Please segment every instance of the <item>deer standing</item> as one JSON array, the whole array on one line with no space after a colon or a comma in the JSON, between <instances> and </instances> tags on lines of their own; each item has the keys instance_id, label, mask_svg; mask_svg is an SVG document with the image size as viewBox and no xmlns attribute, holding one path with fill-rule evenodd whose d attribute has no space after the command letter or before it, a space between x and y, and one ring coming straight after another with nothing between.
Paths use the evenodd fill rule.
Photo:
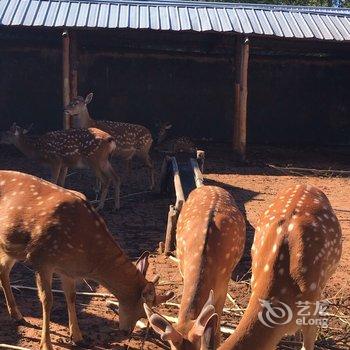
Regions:
<instances>
[{"instance_id":1,"label":"deer standing","mask_svg":"<svg viewBox=\"0 0 350 350\"><path fill-rule=\"evenodd\" d=\"M274 350L284 334L292 334L301 328L303 335L303 350L313 350L317 332L317 303L328 280L335 270L341 256L341 229L338 221L325 194L317 188L307 185L297 185L280 192L261 216L257 226L252 251L252 294L247 308L236 330L220 348L220 350ZM310 315L306 317L306 322L300 325L297 320L298 305L305 305L309 305ZM267 318L263 315L274 316L273 308L281 308L276 310L275 316L279 314L281 319L271 317L271 323L266 323Z\"/></svg>"},{"instance_id":2,"label":"deer standing","mask_svg":"<svg viewBox=\"0 0 350 350\"><path fill-rule=\"evenodd\" d=\"M65 113L71 116L72 123L72 127L77 128L84 128L95 127L104 131L112 135L115 140L117 147L114 153L115 156L119 157L127 162L128 173L130 174L131 170L130 162L134 156L139 157L149 169L150 183L150 188L153 189L155 184L154 175L154 168L149 154L153 141L150 131L144 126L134 124L102 120L93 120L90 116L87 106L91 101L93 97L93 93L89 93L84 100L80 95L72 100L65 109Z\"/></svg>"},{"instance_id":3,"label":"deer standing","mask_svg":"<svg viewBox=\"0 0 350 350\"><path fill-rule=\"evenodd\" d=\"M163 317L155 313L147 306L145 307L148 318L153 329L160 334L162 339L169 341L172 349L212 349L219 343L220 335L220 319L226 297L228 285L232 271L242 256L245 242L245 222L243 217L236 205L232 196L224 189L213 186L202 186L192 191L182 209L179 218L177 226L177 255L179 259L179 267L184 280L184 284L179 313L178 324L174 327Z\"/></svg>"},{"instance_id":4,"label":"deer standing","mask_svg":"<svg viewBox=\"0 0 350 350\"><path fill-rule=\"evenodd\" d=\"M148 265L148 253L143 255L136 266L130 261L113 238L103 220L89 203L72 191L66 190L51 183L27 174L11 171L0 171L0 277L9 313L15 320L23 320L22 315L17 307L10 287L9 274L16 261L23 261L32 265L36 273L36 280L43 311L43 324L40 350L52 350L49 327L52 304L52 292L51 288L53 272L60 276L67 303L71 338L76 343L83 339L79 328L75 308L75 280L83 278L94 280L101 284L119 299L120 311L119 328L128 332L133 329L137 320L144 316L143 303L152 306L170 298L172 293L161 296L156 294L153 282L148 282L145 277Z\"/></svg>"},{"instance_id":5,"label":"deer standing","mask_svg":"<svg viewBox=\"0 0 350 350\"><path fill-rule=\"evenodd\" d=\"M109 160L110 156L116 150L116 144L113 138L105 132L95 128L83 129L72 129L49 132L41 136L27 136L28 131L14 124L13 124L10 130L2 134L1 143L12 144L16 146L22 153L47 165L51 168L52 182L64 187L67 171L69 167L83 167L87 166L91 168L102 186L102 190L100 200L97 209L103 209L107 194L110 182L112 181L115 188L115 209L119 209L120 205L119 197L120 193L120 181L119 177L114 170Z\"/></svg>"},{"instance_id":6,"label":"deer standing","mask_svg":"<svg viewBox=\"0 0 350 350\"><path fill-rule=\"evenodd\" d=\"M157 122L158 129L157 138L157 149L162 152L173 154L181 152L190 153L196 153L197 149L195 145L192 140L188 137L184 136L178 137L169 137L169 131L172 127L172 124L168 122Z\"/></svg>"}]
</instances>

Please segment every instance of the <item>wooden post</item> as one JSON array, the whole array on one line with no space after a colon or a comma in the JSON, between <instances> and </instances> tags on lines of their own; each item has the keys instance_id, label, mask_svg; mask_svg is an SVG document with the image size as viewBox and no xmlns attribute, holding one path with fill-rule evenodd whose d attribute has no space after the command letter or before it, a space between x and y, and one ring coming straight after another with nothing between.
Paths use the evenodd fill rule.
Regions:
<instances>
[{"instance_id":1,"label":"wooden post","mask_svg":"<svg viewBox=\"0 0 350 350\"><path fill-rule=\"evenodd\" d=\"M63 108L69 104L70 98L70 86L69 82L70 68L70 41L69 34L66 30L62 35L62 76ZM68 115L64 114L63 117L63 129L69 129L70 125L70 120Z\"/></svg>"},{"instance_id":2,"label":"wooden post","mask_svg":"<svg viewBox=\"0 0 350 350\"><path fill-rule=\"evenodd\" d=\"M244 160L246 153L247 118L247 107L248 85L248 72L249 50L249 38L237 38L235 67L235 104L234 119L233 148Z\"/></svg>"},{"instance_id":3,"label":"wooden post","mask_svg":"<svg viewBox=\"0 0 350 350\"><path fill-rule=\"evenodd\" d=\"M77 33L73 30L70 34L70 99L72 99L78 96L78 59L77 38Z\"/></svg>"}]
</instances>

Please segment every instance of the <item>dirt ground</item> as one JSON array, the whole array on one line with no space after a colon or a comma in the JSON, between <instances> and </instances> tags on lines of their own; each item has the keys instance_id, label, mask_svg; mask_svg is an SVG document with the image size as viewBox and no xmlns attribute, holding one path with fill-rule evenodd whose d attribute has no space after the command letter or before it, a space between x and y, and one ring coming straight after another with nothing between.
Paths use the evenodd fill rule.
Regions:
<instances>
[{"instance_id":1,"label":"dirt ground","mask_svg":"<svg viewBox=\"0 0 350 350\"><path fill-rule=\"evenodd\" d=\"M222 326L231 331L237 325L250 295L249 277L250 259L249 249L259 215L278 191L286 186L297 183L308 183L316 186L323 190L329 198L340 221L343 233L343 252L340 264L336 272L327 285L324 296L331 304L328 310L330 314L328 328L319 332L316 349L350 349L350 185L349 174L334 174L331 169L350 170L349 153L339 149L312 149L293 150L262 148L251 150L248 163L241 163L233 158L227 145L206 145L205 180L207 184L213 184L224 187L232 193L247 219L247 247L243 258L233 275L229 285L229 292L235 302L227 300L226 306L229 310L223 315ZM172 201L171 196L165 197L157 193L145 192L147 181L146 170L139 163L134 162L131 180L123 176L121 210L117 213L111 212L111 201L102 214L112 233L131 258L135 259L145 250L151 251L152 255L149 273L150 278L155 272L160 275L159 289L164 291L171 290L175 292L173 303L179 303L181 296L182 282L175 262L157 253L158 243L163 240L168 208ZM168 345L162 342L152 331L148 332L144 329L136 328L131 338L122 337L118 331L118 315L106 305L106 300L113 298L89 295L78 295L77 300L77 309L80 326L86 341L85 349L168 349ZM17 302L27 321L25 326L14 324L8 316L3 295L0 291L0 344L16 345L29 349L38 349L40 340L41 324L41 308L36 291L18 288L15 286L30 286L35 287L33 271L27 266L18 263L10 275ZM51 322L51 336L55 350L71 349L67 327L68 319L63 294L55 293ZM12 148L0 147L0 168L18 170L49 178L49 172L35 163L25 158ZM94 195L92 190L93 178L87 170L73 170L67 180L67 187L84 192L92 200ZM297 169L293 171L277 170L268 166L270 164L285 167L303 167L330 170L322 176ZM287 337L280 344L278 349L301 349L300 337ZM163 314L176 316L177 308L173 305L164 305L158 309ZM92 282L90 286L93 292L108 293ZM153 158L159 173L161 157L154 153ZM85 283L81 282L78 287L79 291L92 292ZM122 164L116 163L116 167L120 173L124 174ZM54 289L60 289L59 281L54 280ZM228 337L225 332L221 339Z\"/></svg>"}]
</instances>

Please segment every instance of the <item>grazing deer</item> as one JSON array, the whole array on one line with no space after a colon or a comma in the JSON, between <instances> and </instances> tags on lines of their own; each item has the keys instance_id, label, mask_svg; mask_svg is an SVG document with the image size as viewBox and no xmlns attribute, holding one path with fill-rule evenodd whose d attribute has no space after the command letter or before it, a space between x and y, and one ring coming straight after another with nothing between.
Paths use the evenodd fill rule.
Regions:
<instances>
[{"instance_id":1,"label":"grazing deer","mask_svg":"<svg viewBox=\"0 0 350 350\"><path fill-rule=\"evenodd\" d=\"M172 349L211 349L218 345L220 337L220 319L226 297L228 285L232 271L242 256L245 242L245 222L243 217L236 205L232 196L224 189L213 186L202 186L192 191L184 205L180 214L177 226L177 255L179 259L179 266L184 282L183 292L180 307L177 327L172 326L165 318L155 313L146 305L145 309L150 323L154 330L161 335L161 339L169 341Z\"/></svg>"},{"instance_id":2,"label":"grazing deer","mask_svg":"<svg viewBox=\"0 0 350 350\"><path fill-rule=\"evenodd\" d=\"M262 215L257 226L252 251L252 294L247 308L236 330L220 348L220 350L249 350L253 349L266 350L274 350L284 334L292 334L301 328L303 335L303 350L312 350L316 339L318 314L317 305L327 281L334 272L341 256L341 229L338 221L325 194L315 187L300 185L296 185L281 192ZM306 313L310 313L303 322L298 321L298 312L303 305L307 306Z\"/></svg>"},{"instance_id":3,"label":"grazing deer","mask_svg":"<svg viewBox=\"0 0 350 350\"><path fill-rule=\"evenodd\" d=\"M162 152L172 154L184 152L187 153L196 153L197 149L195 145L191 139L185 136L172 138L173 137L169 137L169 131L172 127L172 124L168 122L160 122L156 124L158 128L157 141L157 149Z\"/></svg>"},{"instance_id":4,"label":"grazing deer","mask_svg":"<svg viewBox=\"0 0 350 350\"><path fill-rule=\"evenodd\" d=\"M108 188L111 180L115 188L115 209L119 209L120 180L113 168L109 160L110 156L116 148L116 144L113 138L105 132L95 128L83 129L72 129L49 132L40 136L27 136L28 131L14 124L9 130L2 135L1 143L10 144L14 145L25 155L47 165L51 168L52 182L64 187L67 171L69 167L83 167L87 166L91 168L102 186L101 196L97 210L102 209L108 192Z\"/></svg>"},{"instance_id":5,"label":"grazing deer","mask_svg":"<svg viewBox=\"0 0 350 350\"><path fill-rule=\"evenodd\" d=\"M84 98L80 96L73 99L65 108L65 113L71 116L71 123L73 128L84 128L95 127L109 133L115 139L117 147L114 153L114 155L126 161L129 175L131 171L130 162L134 156L139 157L148 168L150 175L150 188L153 189L155 184L154 175L154 168L149 153L153 140L150 131L144 126L134 124L102 120L93 120L90 116L87 106L91 101L93 97L93 93L89 93L84 100Z\"/></svg>"},{"instance_id":6,"label":"grazing deer","mask_svg":"<svg viewBox=\"0 0 350 350\"><path fill-rule=\"evenodd\" d=\"M60 276L67 303L71 338L75 342L80 342L82 337L78 324L75 308L75 280L83 278L97 281L119 299L119 329L129 332L133 329L137 320L144 316L143 303L154 306L172 297L171 293L161 296L156 294L153 282L148 282L145 277L148 265L148 253L143 255L135 266L127 257L113 238L102 219L91 205L81 197L70 191L30 175L12 171L0 171L0 277L9 313L16 320L24 319L17 307L10 287L9 274L16 261L23 261L32 265L35 271L38 290L43 309L43 324L40 350L52 350L49 328L51 307L53 302L51 285L53 272Z\"/></svg>"}]
</instances>

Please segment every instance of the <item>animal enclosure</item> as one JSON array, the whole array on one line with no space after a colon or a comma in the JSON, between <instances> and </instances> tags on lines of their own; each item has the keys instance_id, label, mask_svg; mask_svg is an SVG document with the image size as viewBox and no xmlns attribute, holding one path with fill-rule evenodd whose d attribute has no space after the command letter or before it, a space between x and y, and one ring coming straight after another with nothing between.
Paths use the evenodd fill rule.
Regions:
<instances>
[{"instance_id":1,"label":"animal enclosure","mask_svg":"<svg viewBox=\"0 0 350 350\"><path fill-rule=\"evenodd\" d=\"M330 317L331 328L321 332L315 348L325 350L332 349L343 350L349 347L350 342L346 320L349 316L349 275L350 253L349 179L335 176L319 177L312 175L302 177L298 174L280 172L264 166L236 167L230 164L231 155L225 147L202 147L207 150L205 180L207 184L222 186L234 196L247 221L247 244L243 258L233 275L229 284L229 292L235 303L226 301L222 325L228 329L238 323L247 304L250 291L249 282L250 254L249 250L260 212L266 210L267 204L279 190L288 185L306 182L319 187L328 196L342 227L344 240L342 257L336 273L328 284L324 296L333 304L328 311L335 316ZM176 295L173 303L178 303L181 297L182 283L177 264L157 253L158 242L164 239L164 232L169 204L174 202L172 198L151 194L131 195L143 190L148 181L147 173L135 162L132 180L126 182L124 173L121 197L122 207L119 213L112 213L113 202L106 202L106 209L102 214L110 230L119 243L134 260L146 249L154 253L151 262L149 280L155 272L160 274L160 291L173 290ZM80 327L83 334L90 343L89 349L121 349L127 344L133 349L139 349L146 336L146 332L136 327L132 340L122 337L118 331L118 318L114 312L106 306L106 299L111 299L98 294L77 296L77 309ZM29 322L28 326L17 326L10 323L5 309L3 293L0 293L0 338L3 343L14 344L31 349L37 348L40 340L41 318L40 304L35 291L14 288L16 300L22 312ZM265 154L260 151L255 157L264 162L284 166L286 156L290 165L300 167L317 165L326 169L330 167L349 170L346 157L339 155L330 159L326 152L316 154L308 152L280 152L269 150ZM55 306L52 312L52 340L56 349L61 350L68 348L64 341L68 336L66 308L63 294L54 293ZM15 150L1 145L1 164L3 168L20 170L49 178L49 172L18 154ZM93 175L83 170L71 174L67 179L67 187L85 192L91 199L94 194L92 187ZM19 264L13 269L12 280L13 285L34 286L34 274L24 266ZM144 350L166 349L166 344L162 342L151 332L144 344ZM286 337L282 342L278 349L300 349L301 345L295 337ZM108 293L92 283L92 292L82 281L76 289L89 293ZM177 315L178 309L172 304L158 308L163 315ZM159 174L162 158L152 153ZM54 280L54 289L61 289L60 283ZM222 333L223 340L229 334Z\"/></svg>"},{"instance_id":2,"label":"animal enclosure","mask_svg":"<svg viewBox=\"0 0 350 350\"><path fill-rule=\"evenodd\" d=\"M231 142L234 133L233 118L235 107L235 38L211 33L168 33L138 32L127 30L114 33L103 31L77 31L78 59L78 93L84 95L94 91L94 98L89 108L93 118L139 123L153 130L157 120L170 121L174 126L174 134L222 142ZM247 145L254 145L349 145L350 115L350 101L347 97L346 88L350 79L350 47L348 43L313 43L307 46L303 43L255 38L251 38L248 75L247 128ZM8 28L0 27L0 88L2 92L0 99L1 116L0 129L6 129L15 121L25 126L33 122L37 133L62 127L62 32L57 30Z\"/></svg>"}]
</instances>

